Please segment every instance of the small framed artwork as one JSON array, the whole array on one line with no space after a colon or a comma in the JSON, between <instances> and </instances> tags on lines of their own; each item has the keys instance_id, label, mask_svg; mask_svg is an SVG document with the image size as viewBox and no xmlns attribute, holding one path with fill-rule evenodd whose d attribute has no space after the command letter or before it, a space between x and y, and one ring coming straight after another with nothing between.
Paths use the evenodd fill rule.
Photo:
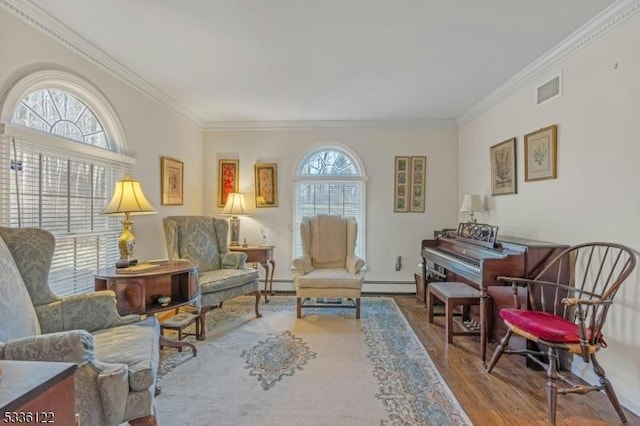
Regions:
<instances>
[{"instance_id":1,"label":"small framed artwork","mask_svg":"<svg viewBox=\"0 0 640 426\"><path fill-rule=\"evenodd\" d=\"M410 165L410 157L406 156L396 156L395 159L394 193L394 212L409 212L409 197Z\"/></svg>"},{"instance_id":2,"label":"small framed artwork","mask_svg":"<svg viewBox=\"0 0 640 426\"><path fill-rule=\"evenodd\" d=\"M238 192L239 172L239 160L227 159L220 159L218 166L218 207L224 207L229 193Z\"/></svg>"},{"instance_id":3,"label":"small framed artwork","mask_svg":"<svg viewBox=\"0 0 640 426\"><path fill-rule=\"evenodd\" d=\"M557 125L552 125L530 133L524 136L525 181L533 181L551 179L557 178Z\"/></svg>"},{"instance_id":4,"label":"small framed artwork","mask_svg":"<svg viewBox=\"0 0 640 426\"><path fill-rule=\"evenodd\" d=\"M161 159L161 205L183 205L183 162L176 159L162 156Z\"/></svg>"},{"instance_id":5,"label":"small framed artwork","mask_svg":"<svg viewBox=\"0 0 640 426\"><path fill-rule=\"evenodd\" d=\"M426 156L412 156L410 159L411 180L410 187L410 199L409 212L425 212L426 188Z\"/></svg>"},{"instance_id":6,"label":"small framed artwork","mask_svg":"<svg viewBox=\"0 0 640 426\"><path fill-rule=\"evenodd\" d=\"M496 195L513 194L517 193L516 157L516 139L515 137L490 147L491 171L491 195Z\"/></svg>"},{"instance_id":7,"label":"small framed artwork","mask_svg":"<svg viewBox=\"0 0 640 426\"><path fill-rule=\"evenodd\" d=\"M254 167L255 183L255 202L257 208L270 207L278 207L277 175L277 163L256 163Z\"/></svg>"}]
</instances>

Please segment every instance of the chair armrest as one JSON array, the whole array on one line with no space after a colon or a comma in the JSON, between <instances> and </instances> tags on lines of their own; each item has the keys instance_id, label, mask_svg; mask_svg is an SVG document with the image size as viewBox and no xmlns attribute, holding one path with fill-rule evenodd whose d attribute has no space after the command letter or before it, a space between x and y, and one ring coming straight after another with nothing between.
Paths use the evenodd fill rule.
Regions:
<instances>
[{"instance_id":1,"label":"chair armrest","mask_svg":"<svg viewBox=\"0 0 640 426\"><path fill-rule=\"evenodd\" d=\"M63 323L63 330L83 329L90 332L127 324L138 321L143 318L139 315L134 315L120 316L116 307L116 303L115 292L108 290L89 293L84 293L63 298L61 302Z\"/></svg>"},{"instance_id":2,"label":"chair armrest","mask_svg":"<svg viewBox=\"0 0 640 426\"><path fill-rule=\"evenodd\" d=\"M5 359L10 360L42 361L57 362L69 362L80 364L91 360L95 358L93 349L94 345L93 340L93 336L88 332L84 330L71 330L27 337L6 342L3 349Z\"/></svg>"},{"instance_id":3,"label":"chair armrest","mask_svg":"<svg viewBox=\"0 0 640 426\"><path fill-rule=\"evenodd\" d=\"M228 252L223 254L221 260L221 265L223 269L240 269L244 267L247 258L247 254L243 252Z\"/></svg>"},{"instance_id":4,"label":"chair armrest","mask_svg":"<svg viewBox=\"0 0 640 426\"><path fill-rule=\"evenodd\" d=\"M310 272L314 269L311 263L311 258L307 255L303 255L303 256L293 259L292 264L293 268L295 269L294 272L297 275L303 275Z\"/></svg>"},{"instance_id":5,"label":"chair armrest","mask_svg":"<svg viewBox=\"0 0 640 426\"><path fill-rule=\"evenodd\" d=\"M585 305L591 306L604 305L611 305L613 300L590 300L574 298L564 298L560 301L568 306L572 306Z\"/></svg>"},{"instance_id":6,"label":"chair armrest","mask_svg":"<svg viewBox=\"0 0 640 426\"><path fill-rule=\"evenodd\" d=\"M348 256L346 260L346 267L347 269L350 273L355 275L359 273L365 265L365 260L357 256Z\"/></svg>"},{"instance_id":7,"label":"chair armrest","mask_svg":"<svg viewBox=\"0 0 640 426\"><path fill-rule=\"evenodd\" d=\"M512 283L512 285L525 286L532 283L537 283L541 282L536 280L519 277L499 276L495 278L498 281L510 283Z\"/></svg>"}]
</instances>

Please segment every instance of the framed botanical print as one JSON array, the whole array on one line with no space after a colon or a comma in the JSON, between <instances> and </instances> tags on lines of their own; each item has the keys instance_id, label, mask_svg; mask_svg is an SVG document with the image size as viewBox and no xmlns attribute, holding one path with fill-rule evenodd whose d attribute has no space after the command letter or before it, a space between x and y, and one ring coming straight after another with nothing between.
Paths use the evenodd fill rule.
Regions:
<instances>
[{"instance_id":1,"label":"framed botanical print","mask_svg":"<svg viewBox=\"0 0 640 426\"><path fill-rule=\"evenodd\" d=\"M525 174L525 181L531 181L553 179L557 178L557 125L552 125L525 135L524 140Z\"/></svg>"},{"instance_id":2,"label":"framed botanical print","mask_svg":"<svg viewBox=\"0 0 640 426\"><path fill-rule=\"evenodd\" d=\"M425 212L426 188L426 156L411 156L410 161L411 178L410 185L410 199L409 212Z\"/></svg>"},{"instance_id":3,"label":"framed botanical print","mask_svg":"<svg viewBox=\"0 0 640 426\"><path fill-rule=\"evenodd\" d=\"M183 162L179 160L163 156L161 159L161 205L183 205Z\"/></svg>"},{"instance_id":4,"label":"framed botanical print","mask_svg":"<svg viewBox=\"0 0 640 426\"><path fill-rule=\"evenodd\" d=\"M395 161L394 192L394 212L409 212L409 198L410 166L410 156L396 156Z\"/></svg>"},{"instance_id":5,"label":"framed botanical print","mask_svg":"<svg viewBox=\"0 0 640 426\"><path fill-rule=\"evenodd\" d=\"M218 166L218 207L224 207L229 193L238 192L239 172L239 160L229 159L220 159Z\"/></svg>"},{"instance_id":6,"label":"framed botanical print","mask_svg":"<svg viewBox=\"0 0 640 426\"><path fill-rule=\"evenodd\" d=\"M490 147L491 171L491 195L496 195L513 194L517 193L516 158L516 138L515 137Z\"/></svg>"},{"instance_id":7,"label":"framed botanical print","mask_svg":"<svg viewBox=\"0 0 640 426\"><path fill-rule=\"evenodd\" d=\"M254 167L255 187L255 202L257 208L268 207L278 207L277 174L277 163L256 163Z\"/></svg>"}]
</instances>

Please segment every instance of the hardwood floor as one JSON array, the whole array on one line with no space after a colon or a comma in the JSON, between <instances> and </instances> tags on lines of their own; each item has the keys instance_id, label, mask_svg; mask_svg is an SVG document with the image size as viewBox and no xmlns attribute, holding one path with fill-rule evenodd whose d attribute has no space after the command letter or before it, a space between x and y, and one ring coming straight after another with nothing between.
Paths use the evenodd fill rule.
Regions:
<instances>
[{"instance_id":1,"label":"hardwood floor","mask_svg":"<svg viewBox=\"0 0 640 426\"><path fill-rule=\"evenodd\" d=\"M444 317L436 317L433 324L428 324L425 307L413 296L393 296L396 302L467 414L475 425L547 425L546 378L544 371L523 368L525 358L516 356L503 356L490 375L484 370L479 355L479 338L475 336L455 336L452 344L446 349L443 322ZM587 395L559 395L558 400L557 425L604 425L621 424L620 420L604 393L593 392ZM626 410L629 425L640 425L640 418ZM488 343L488 360L495 349L495 344Z\"/></svg>"}]
</instances>

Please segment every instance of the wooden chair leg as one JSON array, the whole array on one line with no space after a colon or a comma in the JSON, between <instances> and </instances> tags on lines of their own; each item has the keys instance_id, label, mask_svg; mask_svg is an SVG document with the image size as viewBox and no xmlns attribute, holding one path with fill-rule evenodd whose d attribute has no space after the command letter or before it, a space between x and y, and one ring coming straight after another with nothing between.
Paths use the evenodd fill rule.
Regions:
<instances>
[{"instance_id":1,"label":"wooden chair leg","mask_svg":"<svg viewBox=\"0 0 640 426\"><path fill-rule=\"evenodd\" d=\"M157 426L157 420L155 416L151 415L135 419L130 420L129 423L132 426Z\"/></svg>"},{"instance_id":2,"label":"wooden chair leg","mask_svg":"<svg viewBox=\"0 0 640 426\"><path fill-rule=\"evenodd\" d=\"M255 313L257 318L259 318L263 315L259 312L259 304L261 296L261 293L259 289L256 293L255 309Z\"/></svg>"},{"instance_id":3,"label":"wooden chair leg","mask_svg":"<svg viewBox=\"0 0 640 426\"><path fill-rule=\"evenodd\" d=\"M513 333L512 329L508 329L507 333L500 342L500 343L496 348L488 366L486 369L488 373L490 373L502 355L509 342L510 338Z\"/></svg>"},{"instance_id":4,"label":"wooden chair leg","mask_svg":"<svg viewBox=\"0 0 640 426\"><path fill-rule=\"evenodd\" d=\"M553 348L549 348L548 353L547 385L548 415L548 424L552 426L556 424L557 399L558 391L557 355L557 351Z\"/></svg>"},{"instance_id":5,"label":"wooden chair leg","mask_svg":"<svg viewBox=\"0 0 640 426\"><path fill-rule=\"evenodd\" d=\"M302 310L302 301L301 297L297 297L296 302L296 306L297 318L301 318Z\"/></svg>"},{"instance_id":6,"label":"wooden chair leg","mask_svg":"<svg viewBox=\"0 0 640 426\"><path fill-rule=\"evenodd\" d=\"M206 314L210 308L206 307L202 307L200 313L198 320L200 323L200 334L197 338L197 340L205 340L206 336Z\"/></svg>"},{"instance_id":7,"label":"wooden chair leg","mask_svg":"<svg viewBox=\"0 0 640 426\"><path fill-rule=\"evenodd\" d=\"M604 389L607 396L620 418L622 423L626 425L627 420L622 407L619 401L611 383L605 374L604 370L596 359L595 354L591 354L591 362L593 366L594 371L599 377L599 383Z\"/></svg>"},{"instance_id":8,"label":"wooden chair leg","mask_svg":"<svg viewBox=\"0 0 640 426\"><path fill-rule=\"evenodd\" d=\"M361 304L361 300L360 297L359 297L355 299L356 305L356 319L360 319Z\"/></svg>"}]
</instances>

